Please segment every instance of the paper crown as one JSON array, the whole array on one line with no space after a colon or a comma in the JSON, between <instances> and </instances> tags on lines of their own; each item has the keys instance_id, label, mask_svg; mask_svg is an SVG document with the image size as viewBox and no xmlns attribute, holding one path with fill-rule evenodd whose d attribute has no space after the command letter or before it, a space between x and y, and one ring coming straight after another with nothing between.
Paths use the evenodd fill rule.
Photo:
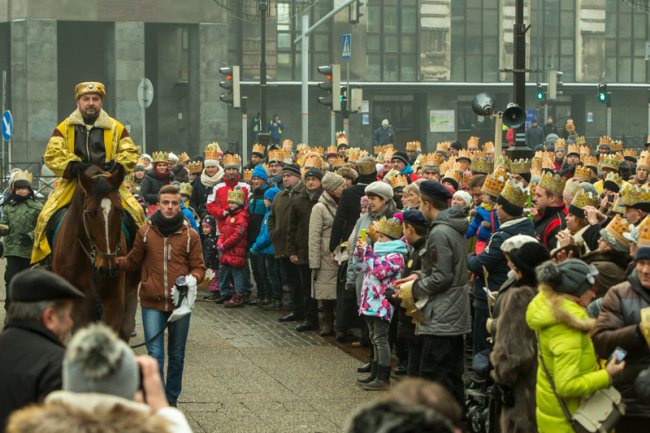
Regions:
<instances>
[{"instance_id":1,"label":"paper crown","mask_svg":"<svg viewBox=\"0 0 650 433\"><path fill-rule=\"evenodd\" d=\"M503 167L507 172L511 165L510 157L503 155L495 155L494 158L495 163L495 167L499 166Z\"/></svg>"},{"instance_id":2,"label":"paper crown","mask_svg":"<svg viewBox=\"0 0 650 433\"><path fill-rule=\"evenodd\" d=\"M531 164L530 160L526 159L519 159L510 161L510 170L512 174L529 174L531 171Z\"/></svg>"},{"instance_id":3,"label":"paper crown","mask_svg":"<svg viewBox=\"0 0 650 433\"><path fill-rule=\"evenodd\" d=\"M344 166L346 162L344 157L336 156L329 161L330 166L333 168L339 168Z\"/></svg>"},{"instance_id":4,"label":"paper crown","mask_svg":"<svg viewBox=\"0 0 650 433\"><path fill-rule=\"evenodd\" d=\"M150 162L150 161L148 158L144 157L139 157L136 162L137 165L148 166Z\"/></svg>"},{"instance_id":5,"label":"paper crown","mask_svg":"<svg viewBox=\"0 0 650 433\"><path fill-rule=\"evenodd\" d=\"M384 153L389 150L395 151L394 150L394 148L392 144L388 144L384 145L374 146L374 148L373 149L375 154Z\"/></svg>"},{"instance_id":6,"label":"paper crown","mask_svg":"<svg viewBox=\"0 0 650 433\"><path fill-rule=\"evenodd\" d=\"M583 155L585 156L581 156L581 161L583 164L585 166L593 168L594 171L597 171L599 166L598 159L595 155Z\"/></svg>"},{"instance_id":7,"label":"paper crown","mask_svg":"<svg viewBox=\"0 0 650 433\"><path fill-rule=\"evenodd\" d=\"M585 157L591 155L591 147L587 145L582 145L581 144L579 152L582 159L583 155Z\"/></svg>"},{"instance_id":8,"label":"paper crown","mask_svg":"<svg viewBox=\"0 0 650 433\"><path fill-rule=\"evenodd\" d=\"M239 169L241 165L241 157L237 154L228 154L223 157L223 164L224 168L235 168Z\"/></svg>"},{"instance_id":9,"label":"paper crown","mask_svg":"<svg viewBox=\"0 0 650 433\"><path fill-rule=\"evenodd\" d=\"M402 188L408 185L408 180L406 176L398 173L398 174L390 178L390 184L393 189L398 189L396 188L402 187Z\"/></svg>"},{"instance_id":10,"label":"paper crown","mask_svg":"<svg viewBox=\"0 0 650 433\"><path fill-rule=\"evenodd\" d=\"M586 144L586 140L585 136L577 136L575 140L575 143L579 145L584 145Z\"/></svg>"},{"instance_id":11,"label":"paper crown","mask_svg":"<svg viewBox=\"0 0 650 433\"><path fill-rule=\"evenodd\" d=\"M612 140L610 137L606 136L600 136L598 146L611 146Z\"/></svg>"},{"instance_id":12,"label":"paper crown","mask_svg":"<svg viewBox=\"0 0 650 433\"><path fill-rule=\"evenodd\" d=\"M396 153L394 149L390 148L392 149L386 149L384 153L384 156L383 161L392 161L392 159L395 153Z\"/></svg>"},{"instance_id":13,"label":"paper crown","mask_svg":"<svg viewBox=\"0 0 650 433\"><path fill-rule=\"evenodd\" d=\"M646 170L650 169L650 152L643 151L640 156L637 162L637 169L640 168L645 168Z\"/></svg>"},{"instance_id":14,"label":"paper crown","mask_svg":"<svg viewBox=\"0 0 650 433\"><path fill-rule=\"evenodd\" d=\"M293 141L289 139L286 139L282 141L282 149L285 149L291 151L293 150Z\"/></svg>"},{"instance_id":15,"label":"paper crown","mask_svg":"<svg viewBox=\"0 0 650 433\"><path fill-rule=\"evenodd\" d=\"M603 185L605 187L607 187L606 183L610 183L615 185L620 189L623 183L623 180L618 173L608 173L604 180ZM614 189L612 188L607 188L610 189Z\"/></svg>"},{"instance_id":16,"label":"paper crown","mask_svg":"<svg viewBox=\"0 0 650 433\"><path fill-rule=\"evenodd\" d=\"M483 151L487 153L494 153L495 147L494 143L490 141L489 141L483 144Z\"/></svg>"},{"instance_id":17,"label":"paper crown","mask_svg":"<svg viewBox=\"0 0 650 433\"><path fill-rule=\"evenodd\" d=\"M623 236L625 232L629 232L629 222L624 218L617 214L610 222L605 228L605 232L617 241L629 248L631 242Z\"/></svg>"},{"instance_id":18,"label":"paper crown","mask_svg":"<svg viewBox=\"0 0 650 433\"><path fill-rule=\"evenodd\" d=\"M650 202L650 190L643 189L636 185L631 185L627 187L622 189L619 196L619 205L625 207L632 206L636 205L640 203L646 203Z\"/></svg>"},{"instance_id":19,"label":"paper crown","mask_svg":"<svg viewBox=\"0 0 650 433\"><path fill-rule=\"evenodd\" d=\"M567 150L567 156L570 155L574 154L579 156L580 154L580 146L576 143L572 143L568 145Z\"/></svg>"},{"instance_id":20,"label":"paper crown","mask_svg":"<svg viewBox=\"0 0 650 433\"><path fill-rule=\"evenodd\" d=\"M301 166L305 168L309 168L316 167L320 169L323 165L323 161L321 153L311 151L303 156Z\"/></svg>"},{"instance_id":21,"label":"paper crown","mask_svg":"<svg viewBox=\"0 0 650 433\"><path fill-rule=\"evenodd\" d=\"M218 143L216 142L212 142L207 145L205 150L204 152L204 156L205 160L218 160L219 158L223 153Z\"/></svg>"},{"instance_id":22,"label":"paper crown","mask_svg":"<svg viewBox=\"0 0 650 433\"><path fill-rule=\"evenodd\" d=\"M637 244L638 248L646 248L650 247L650 216L646 216L637 226L638 235L638 239Z\"/></svg>"},{"instance_id":23,"label":"paper crown","mask_svg":"<svg viewBox=\"0 0 650 433\"><path fill-rule=\"evenodd\" d=\"M12 178L12 182L15 183L15 182L20 180L28 182L31 185L33 177L31 172L30 172L26 170L18 170L13 174Z\"/></svg>"},{"instance_id":24,"label":"paper crown","mask_svg":"<svg viewBox=\"0 0 650 433\"><path fill-rule=\"evenodd\" d=\"M623 157L626 158L630 158L636 161L638 157L637 153L635 149L624 149L623 152Z\"/></svg>"},{"instance_id":25,"label":"paper crown","mask_svg":"<svg viewBox=\"0 0 650 433\"><path fill-rule=\"evenodd\" d=\"M282 159L285 163L291 163L292 161L292 155L290 150L289 149L281 148L283 149L279 149Z\"/></svg>"},{"instance_id":26,"label":"paper crown","mask_svg":"<svg viewBox=\"0 0 650 433\"><path fill-rule=\"evenodd\" d=\"M401 221L397 218L388 218L382 217L381 219L373 223L376 232L381 233L393 239L399 239L402 235L402 225Z\"/></svg>"},{"instance_id":27,"label":"paper crown","mask_svg":"<svg viewBox=\"0 0 650 433\"><path fill-rule=\"evenodd\" d=\"M438 142L436 146L436 152L441 152L447 154L451 145L451 142L447 141L441 141L443 142Z\"/></svg>"},{"instance_id":28,"label":"paper crown","mask_svg":"<svg viewBox=\"0 0 650 433\"><path fill-rule=\"evenodd\" d=\"M192 195L192 189L193 189L191 184L186 182L184 182L179 185L180 194L189 197Z\"/></svg>"},{"instance_id":29,"label":"paper crown","mask_svg":"<svg viewBox=\"0 0 650 433\"><path fill-rule=\"evenodd\" d=\"M476 152L478 154L480 153L484 155L480 156L473 155L470 167L470 171L474 173L486 174L491 173L494 169L494 162L491 157L485 156L483 152Z\"/></svg>"},{"instance_id":30,"label":"paper crown","mask_svg":"<svg viewBox=\"0 0 650 433\"><path fill-rule=\"evenodd\" d=\"M610 170L618 171L620 160L617 154L601 154L599 164L601 170L605 168L612 169Z\"/></svg>"},{"instance_id":31,"label":"paper crown","mask_svg":"<svg viewBox=\"0 0 650 433\"><path fill-rule=\"evenodd\" d=\"M338 151L337 146L328 146L327 149L327 155L328 157L333 155L337 155L338 153Z\"/></svg>"},{"instance_id":32,"label":"paper crown","mask_svg":"<svg viewBox=\"0 0 650 433\"><path fill-rule=\"evenodd\" d=\"M593 171L590 167L584 166L577 166L574 173L574 177L577 179L581 182L590 182L595 176L594 172Z\"/></svg>"},{"instance_id":33,"label":"paper crown","mask_svg":"<svg viewBox=\"0 0 650 433\"><path fill-rule=\"evenodd\" d=\"M561 138L558 138L555 143L554 146L555 151L561 150L565 150L566 148L566 143L565 139Z\"/></svg>"},{"instance_id":34,"label":"paper crown","mask_svg":"<svg viewBox=\"0 0 650 433\"><path fill-rule=\"evenodd\" d=\"M493 197L498 197L504 187L506 182L508 179L508 174L504 167L500 166L495 169L493 173L488 174L482 187L481 191Z\"/></svg>"},{"instance_id":35,"label":"paper crown","mask_svg":"<svg viewBox=\"0 0 650 433\"><path fill-rule=\"evenodd\" d=\"M256 153L263 156L265 153L265 146L261 144L254 144L252 148L252 153Z\"/></svg>"},{"instance_id":36,"label":"paper crown","mask_svg":"<svg viewBox=\"0 0 650 433\"><path fill-rule=\"evenodd\" d=\"M190 159L189 155L185 152L182 152L178 157L178 162L182 164L190 160Z\"/></svg>"},{"instance_id":37,"label":"paper crown","mask_svg":"<svg viewBox=\"0 0 650 433\"><path fill-rule=\"evenodd\" d=\"M455 181L457 185L460 185L461 181L463 177L463 170L457 163L452 166L450 166L444 171L444 175L442 179L443 183L446 180L451 180Z\"/></svg>"},{"instance_id":38,"label":"paper crown","mask_svg":"<svg viewBox=\"0 0 650 433\"><path fill-rule=\"evenodd\" d=\"M463 159L468 160L466 161L471 161L472 152L469 150L468 150L463 149L459 150L457 157L458 160Z\"/></svg>"},{"instance_id":39,"label":"paper crown","mask_svg":"<svg viewBox=\"0 0 650 433\"><path fill-rule=\"evenodd\" d=\"M251 169L244 169L243 172L243 179L245 182L249 182L252 180L253 170Z\"/></svg>"},{"instance_id":40,"label":"paper crown","mask_svg":"<svg viewBox=\"0 0 650 433\"><path fill-rule=\"evenodd\" d=\"M415 141L411 141L406 143L406 150L409 151L421 151L421 145L420 141L416 140Z\"/></svg>"},{"instance_id":41,"label":"paper crown","mask_svg":"<svg viewBox=\"0 0 650 433\"><path fill-rule=\"evenodd\" d=\"M619 140L613 140L610 145L610 148L612 152L622 152L623 150L623 142Z\"/></svg>"},{"instance_id":42,"label":"paper crown","mask_svg":"<svg viewBox=\"0 0 650 433\"><path fill-rule=\"evenodd\" d=\"M538 187L542 188L552 193L558 197L562 197L564 188L566 183L566 179L557 174L554 174L550 172L544 172L539 182Z\"/></svg>"},{"instance_id":43,"label":"paper crown","mask_svg":"<svg viewBox=\"0 0 650 433\"><path fill-rule=\"evenodd\" d=\"M168 163L169 159L168 160L169 154L168 152L160 151L156 151L152 153L152 158L154 163Z\"/></svg>"},{"instance_id":44,"label":"paper crown","mask_svg":"<svg viewBox=\"0 0 650 433\"><path fill-rule=\"evenodd\" d=\"M478 136L471 136L467 141L467 149L470 150L478 150L479 148L479 140L480 140Z\"/></svg>"},{"instance_id":45,"label":"paper crown","mask_svg":"<svg viewBox=\"0 0 650 433\"><path fill-rule=\"evenodd\" d=\"M426 154L422 154L420 160L420 165L423 167L439 167L443 161L442 156L436 153L428 153Z\"/></svg>"},{"instance_id":46,"label":"paper crown","mask_svg":"<svg viewBox=\"0 0 650 433\"><path fill-rule=\"evenodd\" d=\"M283 162L283 157L282 153L280 149L273 149L268 151L268 162Z\"/></svg>"},{"instance_id":47,"label":"paper crown","mask_svg":"<svg viewBox=\"0 0 650 433\"><path fill-rule=\"evenodd\" d=\"M583 210L586 206L591 206L598 207L598 197L591 192L587 192L584 188L578 186L577 190L570 205Z\"/></svg>"},{"instance_id":48,"label":"paper crown","mask_svg":"<svg viewBox=\"0 0 650 433\"><path fill-rule=\"evenodd\" d=\"M345 145L349 145L349 143L347 135L344 131L340 131L336 133L335 140L336 145L338 146L342 144Z\"/></svg>"},{"instance_id":49,"label":"paper crown","mask_svg":"<svg viewBox=\"0 0 650 433\"><path fill-rule=\"evenodd\" d=\"M505 184L502 189L500 193L501 197L502 197L510 203L521 208L526 207L528 200L529 196L527 190L521 182L518 182L513 179L509 179Z\"/></svg>"},{"instance_id":50,"label":"paper crown","mask_svg":"<svg viewBox=\"0 0 650 433\"><path fill-rule=\"evenodd\" d=\"M203 165L202 161L193 161L195 162L190 162L188 165L188 169L190 173L195 174L199 174L201 173L203 169Z\"/></svg>"},{"instance_id":51,"label":"paper crown","mask_svg":"<svg viewBox=\"0 0 650 433\"><path fill-rule=\"evenodd\" d=\"M228 192L227 197L227 201L230 203L244 204L245 199L245 195L243 190L241 188L237 187Z\"/></svg>"}]
</instances>

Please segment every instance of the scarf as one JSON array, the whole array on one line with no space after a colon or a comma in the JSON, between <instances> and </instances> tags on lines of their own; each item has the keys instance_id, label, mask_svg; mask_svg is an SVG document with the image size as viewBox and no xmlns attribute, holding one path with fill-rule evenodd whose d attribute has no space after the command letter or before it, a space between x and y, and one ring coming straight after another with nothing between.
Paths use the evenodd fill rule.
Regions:
<instances>
[{"instance_id":1,"label":"scarf","mask_svg":"<svg viewBox=\"0 0 650 433\"><path fill-rule=\"evenodd\" d=\"M157 228L163 236L163 237L167 237L172 234L178 231L182 226L184 222L184 217L181 211L174 217L170 219L164 218L158 209L151 217L151 221Z\"/></svg>"},{"instance_id":2,"label":"scarf","mask_svg":"<svg viewBox=\"0 0 650 433\"><path fill-rule=\"evenodd\" d=\"M390 240L392 241L380 242L376 242L373 246L373 250L376 256L384 256L391 253L398 253L404 255L408 254L408 251L406 245L403 241L399 240Z\"/></svg>"},{"instance_id":3,"label":"scarf","mask_svg":"<svg viewBox=\"0 0 650 433\"><path fill-rule=\"evenodd\" d=\"M169 170L163 174L158 172L155 167L154 167L151 172L151 173L156 179L163 180L169 180L172 174L170 170Z\"/></svg>"},{"instance_id":4,"label":"scarf","mask_svg":"<svg viewBox=\"0 0 650 433\"><path fill-rule=\"evenodd\" d=\"M207 187L213 187L222 180L223 175L223 171L224 170L219 167L218 171L212 176L208 176L205 171L204 169L201 174L200 180L203 185Z\"/></svg>"}]
</instances>

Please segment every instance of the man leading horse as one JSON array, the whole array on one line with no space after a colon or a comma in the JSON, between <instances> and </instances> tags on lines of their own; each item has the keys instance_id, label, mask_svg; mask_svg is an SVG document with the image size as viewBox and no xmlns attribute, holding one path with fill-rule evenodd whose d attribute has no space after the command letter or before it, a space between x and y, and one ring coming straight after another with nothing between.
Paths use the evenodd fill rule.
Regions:
<instances>
[{"instance_id":1,"label":"man leading horse","mask_svg":"<svg viewBox=\"0 0 650 433\"><path fill-rule=\"evenodd\" d=\"M42 262L50 256L52 249L46 235L46 226L49 219L60 209L69 204L77 185L78 172L86 170L90 165L95 165L107 171L115 171L119 164L127 175L133 171L138 157L138 151L128 132L122 124L108 115L102 108L106 94L104 84L97 82L82 82L75 87L75 94L77 109L57 126L48 143L44 157L45 164L58 176L62 178L59 184L49 197L38 219L34 235L34 244L31 260L32 264ZM123 208L132 221L127 221L127 226L131 225L135 229L145 223L145 217L142 208L128 190L122 186L119 190Z\"/></svg>"}]
</instances>

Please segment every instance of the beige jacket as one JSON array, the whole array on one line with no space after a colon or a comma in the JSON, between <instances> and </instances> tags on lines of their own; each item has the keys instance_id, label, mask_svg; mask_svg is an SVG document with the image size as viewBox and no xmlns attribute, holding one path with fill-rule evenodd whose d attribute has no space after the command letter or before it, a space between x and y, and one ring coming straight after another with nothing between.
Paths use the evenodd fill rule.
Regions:
<instances>
[{"instance_id":1,"label":"beige jacket","mask_svg":"<svg viewBox=\"0 0 650 433\"><path fill-rule=\"evenodd\" d=\"M312 209L309 224L309 264L312 271L313 284L312 289L312 295L315 299L328 300L332 300L336 299L336 290L339 265L331 256L329 248L332 226L337 209L337 204L327 192L323 192L319 200Z\"/></svg>"}]
</instances>

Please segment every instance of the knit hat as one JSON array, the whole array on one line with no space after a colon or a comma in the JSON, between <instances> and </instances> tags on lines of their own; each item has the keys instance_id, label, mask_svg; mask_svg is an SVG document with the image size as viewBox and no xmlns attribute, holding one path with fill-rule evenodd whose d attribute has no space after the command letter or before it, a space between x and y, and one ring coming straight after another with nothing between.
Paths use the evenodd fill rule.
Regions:
<instances>
[{"instance_id":1,"label":"knit hat","mask_svg":"<svg viewBox=\"0 0 650 433\"><path fill-rule=\"evenodd\" d=\"M450 146L450 147L455 149L459 151L462 150L462 144L457 140L453 142L452 142Z\"/></svg>"},{"instance_id":2,"label":"knit hat","mask_svg":"<svg viewBox=\"0 0 650 433\"><path fill-rule=\"evenodd\" d=\"M596 282L598 271L593 265L589 265L578 259L569 259L557 265L551 260L545 262L537 267L536 274L538 282L550 285L555 291L576 296L580 296L593 287Z\"/></svg>"},{"instance_id":3,"label":"knit hat","mask_svg":"<svg viewBox=\"0 0 650 433\"><path fill-rule=\"evenodd\" d=\"M465 203L468 208L471 206L472 202L472 197L468 192L461 190L454 192L453 198L454 197L456 197L462 199Z\"/></svg>"},{"instance_id":4,"label":"knit hat","mask_svg":"<svg viewBox=\"0 0 650 433\"><path fill-rule=\"evenodd\" d=\"M392 157L391 161L396 160L396 159L402 162L406 165L408 165L410 164L409 159L407 154L403 152L396 152Z\"/></svg>"},{"instance_id":5,"label":"knit hat","mask_svg":"<svg viewBox=\"0 0 650 433\"><path fill-rule=\"evenodd\" d=\"M278 193L280 192L280 189L275 187L273 188L269 188L264 194L264 199L266 199L272 202L277 194Z\"/></svg>"},{"instance_id":6,"label":"knit hat","mask_svg":"<svg viewBox=\"0 0 650 433\"><path fill-rule=\"evenodd\" d=\"M216 221L214 217L210 215L206 215L203 220L201 224L203 226L207 226L215 230L216 226Z\"/></svg>"},{"instance_id":7,"label":"knit hat","mask_svg":"<svg viewBox=\"0 0 650 433\"><path fill-rule=\"evenodd\" d=\"M378 196L382 198L387 201L391 200L394 195L392 187L388 184L382 181L375 181L368 185L365 189L365 194L373 194Z\"/></svg>"},{"instance_id":8,"label":"knit hat","mask_svg":"<svg viewBox=\"0 0 650 433\"><path fill-rule=\"evenodd\" d=\"M372 175L376 175L377 171L376 172L375 161L371 156L363 156L358 159L356 163L358 173L363 176Z\"/></svg>"},{"instance_id":9,"label":"knit hat","mask_svg":"<svg viewBox=\"0 0 650 433\"><path fill-rule=\"evenodd\" d=\"M345 182L345 179L341 176L335 173L328 172L322 179L322 186L324 190L329 192L334 191Z\"/></svg>"},{"instance_id":10,"label":"knit hat","mask_svg":"<svg viewBox=\"0 0 650 433\"><path fill-rule=\"evenodd\" d=\"M535 268L542 263L550 259L550 254L547 248L542 244L538 242L526 242L518 248L510 249L509 256L511 261L525 276L534 275Z\"/></svg>"},{"instance_id":11,"label":"knit hat","mask_svg":"<svg viewBox=\"0 0 650 433\"><path fill-rule=\"evenodd\" d=\"M289 174L298 177L302 177L301 171L299 165L295 163L288 163L290 164L285 164L283 168L282 169L282 174Z\"/></svg>"},{"instance_id":12,"label":"knit hat","mask_svg":"<svg viewBox=\"0 0 650 433\"><path fill-rule=\"evenodd\" d=\"M539 241L535 237L528 235L519 234L510 237L504 241L501 245L501 251L505 253L509 253L513 250L517 248L521 248L524 244L532 242L539 243Z\"/></svg>"},{"instance_id":13,"label":"knit hat","mask_svg":"<svg viewBox=\"0 0 650 433\"><path fill-rule=\"evenodd\" d=\"M265 168L260 164L258 164L254 169L252 175L252 177L256 177L265 181L267 180L268 176Z\"/></svg>"},{"instance_id":14,"label":"knit hat","mask_svg":"<svg viewBox=\"0 0 650 433\"><path fill-rule=\"evenodd\" d=\"M133 400L140 383L139 369L132 349L124 342L118 339L114 332L104 324L95 323L77 332L71 340L64 357L63 364L63 390L78 393L94 393L107 394Z\"/></svg>"},{"instance_id":15,"label":"knit hat","mask_svg":"<svg viewBox=\"0 0 650 433\"><path fill-rule=\"evenodd\" d=\"M304 176L304 179L307 179L309 177L314 177L318 179L318 180L322 180L323 178L323 171L316 167L310 167Z\"/></svg>"},{"instance_id":16,"label":"knit hat","mask_svg":"<svg viewBox=\"0 0 650 433\"><path fill-rule=\"evenodd\" d=\"M135 169L134 167L134 171L145 171L145 167L144 166L140 164L136 164Z\"/></svg>"}]
</instances>

